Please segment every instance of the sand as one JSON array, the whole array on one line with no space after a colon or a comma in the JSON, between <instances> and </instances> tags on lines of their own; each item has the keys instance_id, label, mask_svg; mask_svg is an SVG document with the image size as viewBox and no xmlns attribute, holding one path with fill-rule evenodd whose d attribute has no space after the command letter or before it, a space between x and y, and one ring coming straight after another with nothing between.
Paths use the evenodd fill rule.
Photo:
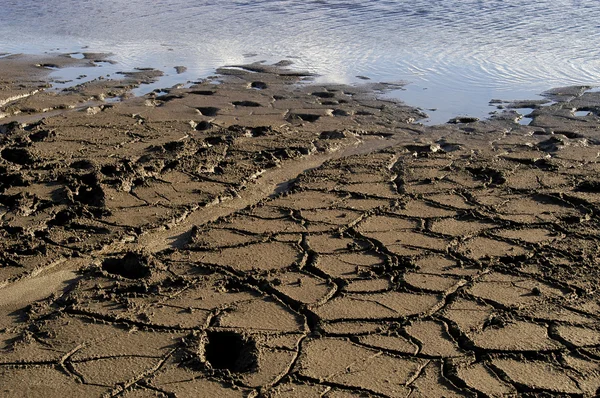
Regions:
<instances>
[{"instance_id":1,"label":"sand","mask_svg":"<svg viewBox=\"0 0 600 398\"><path fill-rule=\"evenodd\" d=\"M100 79L58 93L48 89L47 66L65 67L106 57L92 53L84 59L12 56L0 59L0 347L0 387L3 396L88 397L312 397L593 396L600 394L600 321L598 237L600 206L600 94L576 86L549 91L549 102L499 103L500 112L488 122L459 118L451 124L430 127L413 123L424 115L418 110L376 95L396 86L376 83L357 87L311 84L309 74L277 65L255 64L221 68L216 76L182 87L131 98L130 88L155 80L161 72L146 69L123 75L122 80ZM514 109L532 107L531 125L521 125Z\"/></svg>"}]
</instances>

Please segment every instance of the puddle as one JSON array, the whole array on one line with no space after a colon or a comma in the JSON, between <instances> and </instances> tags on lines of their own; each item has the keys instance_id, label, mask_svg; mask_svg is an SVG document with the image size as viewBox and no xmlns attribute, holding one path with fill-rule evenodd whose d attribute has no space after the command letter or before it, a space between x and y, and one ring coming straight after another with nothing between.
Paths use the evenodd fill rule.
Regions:
<instances>
[{"instance_id":1,"label":"puddle","mask_svg":"<svg viewBox=\"0 0 600 398\"><path fill-rule=\"evenodd\" d=\"M139 86L130 91L135 96L143 96L152 92L163 93L157 95L163 95L169 93L160 89L166 88L173 88L177 86L180 82L173 84L169 84L163 81L165 79L161 78L157 81L152 83L143 83Z\"/></svg>"},{"instance_id":2,"label":"puddle","mask_svg":"<svg viewBox=\"0 0 600 398\"><path fill-rule=\"evenodd\" d=\"M122 102L122 98L120 97L107 97L102 100L106 103L117 103Z\"/></svg>"},{"instance_id":3,"label":"puddle","mask_svg":"<svg viewBox=\"0 0 600 398\"><path fill-rule=\"evenodd\" d=\"M518 122L520 125L524 125L526 126L530 125L530 124L533 120L533 118L526 117L522 117Z\"/></svg>"},{"instance_id":4,"label":"puddle","mask_svg":"<svg viewBox=\"0 0 600 398\"><path fill-rule=\"evenodd\" d=\"M100 61L94 61L93 65L79 66L71 66L63 68L58 68L52 65L42 65L52 71L49 76L53 91L58 91L70 88L85 83L100 79L108 78L116 80L120 80L124 77L118 72L129 71L136 71L136 68L125 67L111 60L104 60ZM187 71L177 74L165 74L152 83L142 84L138 87L132 90L131 93L136 96L142 96L154 91L160 94L168 94L167 88L189 88L202 77L197 74L186 70ZM69 56L78 59L83 59L86 57L81 53L70 53ZM170 67L162 66L156 66L156 69L163 71L168 70ZM112 100L108 99L104 101L110 102Z\"/></svg>"},{"instance_id":5,"label":"puddle","mask_svg":"<svg viewBox=\"0 0 600 398\"><path fill-rule=\"evenodd\" d=\"M198 79L202 77L193 72L186 70L185 72L177 74L166 73L154 82L150 83L145 83L136 88L131 91L134 96L142 96L156 91L157 95L163 95L169 93L168 89L173 88L190 88ZM157 67L156 69L163 71L163 72L169 68L165 67Z\"/></svg>"},{"instance_id":6,"label":"puddle","mask_svg":"<svg viewBox=\"0 0 600 398\"><path fill-rule=\"evenodd\" d=\"M74 86L109 77L116 80L120 80L119 75L114 75L122 68L110 62L105 62L99 63L95 62L93 66L76 66L61 68L53 68L53 72L48 76L52 84L52 91L58 91L63 90Z\"/></svg>"},{"instance_id":7,"label":"puddle","mask_svg":"<svg viewBox=\"0 0 600 398\"><path fill-rule=\"evenodd\" d=\"M444 124L455 118L476 118L480 120L484 120L489 118L491 112L495 111L496 107L487 103L494 96L485 92L474 93L466 91L458 93L452 88L438 87L434 90L430 90L429 85L422 82L414 82L405 85L401 90L393 90L383 96L399 100L410 106L417 107L429 116L416 122L426 125L433 125ZM464 111L468 108L468 112Z\"/></svg>"},{"instance_id":8,"label":"puddle","mask_svg":"<svg viewBox=\"0 0 600 398\"><path fill-rule=\"evenodd\" d=\"M534 110L534 108L514 108L516 109L512 109L523 116L517 122L521 125L528 125L532 122L533 118L527 116L530 115Z\"/></svg>"}]
</instances>

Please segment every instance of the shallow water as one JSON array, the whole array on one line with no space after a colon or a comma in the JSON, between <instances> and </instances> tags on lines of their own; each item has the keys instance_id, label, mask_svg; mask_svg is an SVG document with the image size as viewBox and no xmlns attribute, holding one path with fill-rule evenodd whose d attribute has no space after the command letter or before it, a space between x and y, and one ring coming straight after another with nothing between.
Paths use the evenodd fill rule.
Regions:
<instances>
[{"instance_id":1,"label":"shallow water","mask_svg":"<svg viewBox=\"0 0 600 398\"><path fill-rule=\"evenodd\" d=\"M527 117L535 110L532 108L515 108L514 111L518 112L521 116L521 117L518 121L519 124L524 125L529 125L529 123L533 120L532 117Z\"/></svg>"},{"instance_id":2,"label":"shallow water","mask_svg":"<svg viewBox=\"0 0 600 398\"><path fill-rule=\"evenodd\" d=\"M407 81L406 89L391 94L411 104L419 106L432 115L432 122L443 122L456 115L484 116L495 108L487 106L490 99L534 99L535 95L551 87L579 84L598 85L600 80L600 3L596 0L509 0L371 1L367 2L332 0L293 1L273 0L215 2L182 0L116 0L101 2L94 0L3 0L0 16L0 52L89 51L110 51L120 70L151 66L164 69L168 74L159 85L167 86L210 75L217 66L265 60L293 59L297 67L321 74L324 82L356 83L362 81L356 76L365 76L377 81ZM182 64L189 69L178 76L173 68ZM115 69L106 65L106 73L114 73Z\"/></svg>"}]
</instances>

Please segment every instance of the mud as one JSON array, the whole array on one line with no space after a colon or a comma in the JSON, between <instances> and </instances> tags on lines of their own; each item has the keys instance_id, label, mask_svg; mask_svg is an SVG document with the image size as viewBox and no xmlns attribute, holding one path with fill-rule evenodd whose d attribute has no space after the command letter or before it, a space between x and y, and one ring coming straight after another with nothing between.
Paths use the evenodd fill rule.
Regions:
<instances>
[{"instance_id":1,"label":"mud","mask_svg":"<svg viewBox=\"0 0 600 398\"><path fill-rule=\"evenodd\" d=\"M160 71L145 70L125 74L124 80L99 80L58 92L43 90L17 99L20 82L45 81L31 58L17 57L2 67L3 123L0 138L0 280L0 377L3 396L147 396L302 397L597 396L600 392L600 314L598 257L600 94L579 86L549 91L549 102L502 103L507 110L488 121L454 119L452 124L428 127L413 123L423 115L407 105L377 99L377 93L389 86L372 84L361 87L309 84L310 74L275 65L256 64L222 68L217 76L185 87L128 99L130 88L156 78ZM530 125L519 124L511 109L532 108ZM102 102L118 94L123 102ZM18 121L26 113L33 121ZM30 71L15 77L16 69Z\"/></svg>"}]
</instances>

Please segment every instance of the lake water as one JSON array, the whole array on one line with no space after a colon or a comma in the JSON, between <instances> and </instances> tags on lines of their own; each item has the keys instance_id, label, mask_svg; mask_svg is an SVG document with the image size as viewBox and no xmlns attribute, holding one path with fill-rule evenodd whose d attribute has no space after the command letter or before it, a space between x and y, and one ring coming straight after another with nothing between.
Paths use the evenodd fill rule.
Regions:
<instances>
[{"instance_id":1,"label":"lake water","mask_svg":"<svg viewBox=\"0 0 600 398\"><path fill-rule=\"evenodd\" d=\"M541 92L552 87L581 84L600 86L600 0L423 0L401 1L284 0L224 1L184 0L0 0L0 52L17 53L99 51L113 53L119 69L150 66L162 69L168 74L159 84L164 86L208 76L218 66L259 61L293 60L296 67L320 74L322 81L354 84L363 81L356 76L364 76L376 81L407 81L406 90L390 93L410 104L421 107L432 116L431 122L444 122L456 115L484 116L494 109L487 104L492 99L533 99ZM178 76L174 69L179 64L189 69ZM106 70L99 69L96 74L115 70L105 66Z\"/></svg>"}]
</instances>

